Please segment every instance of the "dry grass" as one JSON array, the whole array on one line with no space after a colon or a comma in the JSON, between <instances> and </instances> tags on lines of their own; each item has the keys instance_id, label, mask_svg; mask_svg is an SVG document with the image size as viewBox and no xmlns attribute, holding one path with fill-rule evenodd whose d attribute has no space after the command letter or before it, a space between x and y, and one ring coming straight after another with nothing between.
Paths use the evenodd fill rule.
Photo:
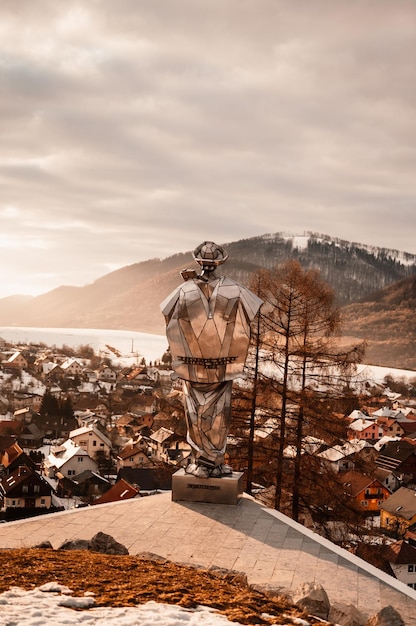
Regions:
<instances>
[{"instance_id":1,"label":"dry grass","mask_svg":"<svg viewBox=\"0 0 416 626\"><path fill-rule=\"evenodd\" d=\"M266 595L247 586L236 576L225 577L208 570L188 567L167 561L148 558L144 556L115 556L86 551L66 551L34 548L26 549L0 550L1 575L0 580L0 593L16 586L27 590L52 581L68 586L75 596L82 596L86 591L95 593L96 606L110 607L134 606L151 600L191 608L201 605L212 607L232 620L245 624L290 624L288 616L306 618L305 614L282 598ZM308 617L309 624L319 624L317 620Z\"/></svg>"}]
</instances>

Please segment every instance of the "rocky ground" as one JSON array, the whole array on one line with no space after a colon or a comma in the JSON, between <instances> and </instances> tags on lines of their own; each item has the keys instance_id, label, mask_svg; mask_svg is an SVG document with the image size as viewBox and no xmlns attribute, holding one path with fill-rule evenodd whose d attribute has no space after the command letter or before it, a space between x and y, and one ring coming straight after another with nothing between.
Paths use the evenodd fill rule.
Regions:
<instances>
[{"instance_id":1,"label":"rocky ground","mask_svg":"<svg viewBox=\"0 0 416 626\"><path fill-rule=\"evenodd\" d=\"M35 548L31 549L0 550L0 594L14 586L27 590L52 581L68 586L75 596L91 592L95 594L96 606L113 607L134 606L151 600L190 608L200 605L205 605L216 609L230 620L246 624L288 624L292 623L323 624L320 620L309 617L282 597L268 595L250 588L238 573L200 569L172 563L149 555L133 556L117 556L92 552L88 550L56 550ZM300 618L307 621L296 621Z\"/></svg>"}]
</instances>

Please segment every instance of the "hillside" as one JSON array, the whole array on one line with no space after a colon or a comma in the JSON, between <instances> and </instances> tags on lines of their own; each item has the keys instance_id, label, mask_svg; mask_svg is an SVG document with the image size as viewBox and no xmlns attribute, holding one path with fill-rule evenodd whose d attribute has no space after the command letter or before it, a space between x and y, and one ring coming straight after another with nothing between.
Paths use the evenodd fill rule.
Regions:
<instances>
[{"instance_id":1,"label":"hillside","mask_svg":"<svg viewBox=\"0 0 416 626\"><path fill-rule=\"evenodd\" d=\"M366 363L378 365L386 364L403 369L416 369L416 277L412 276L371 294L366 298L343 308L344 334L368 340L368 345L366 353Z\"/></svg>"},{"instance_id":2,"label":"hillside","mask_svg":"<svg viewBox=\"0 0 416 626\"><path fill-rule=\"evenodd\" d=\"M47 293L30 299L17 296L0 299L0 326L64 327L85 328L124 329L160 334L164 334L164 321L159 309L160 302L181 282L180 271L187 267L196 267L190 251L171 256L163 260L153 259L121 268L102 277L93 283L82 287L62 286ZM348 309L348 333L367 337L366 330L360 322L357 326L353 324L354 314L360 320L360 307L371 294L399 281L416 276L416 255L344 241L313 233L300 237L286 236L280 232L224 244L229 254L229 260L223 270L227 275L243 283L247 283L253 271L261 267L270 268L289 259L297 259L304 268L319 268L324 279L333 287L339 306L348 306L357 303L355 307ZM391 340L388 334L379 337L377 347L384 348L383 342ZM416 370L416 357L412 357L410 347L406 353ZM398 365L395 360L394 366L409 367L409 362ZM377 354L390 355L384 349ZM383 365L394 365L390 362L380 361ZM373 360L378 363L378 358L375 351ZM401 309L403 316L410 309ZM409 333L412 334L411 325L409 321ZM391 306L387 300L384 306Z\"/></svg>"}]
</instances>

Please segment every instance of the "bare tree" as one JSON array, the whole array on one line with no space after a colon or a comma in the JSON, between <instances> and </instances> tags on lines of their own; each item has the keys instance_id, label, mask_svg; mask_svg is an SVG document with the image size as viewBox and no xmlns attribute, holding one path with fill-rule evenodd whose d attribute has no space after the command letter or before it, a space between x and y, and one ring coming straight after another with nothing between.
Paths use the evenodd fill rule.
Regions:
<instances>
[{"instance_id":1,"label":"bare tree","mask_svg":"<svg viewBox=\"0 0 416 626\"><path fill-rule=\"evenodd\" d=\"M281 510L284 481L291 482L292 494L292 517L298 520L300 496L302 444L306 425L312 430L313 421L318 430L322 412L322 399L337 382L337 393L341 393L342 376L348 376L355 364L362 356L362 347L355 347L346 351L338 348L341 329L341 318L339 309L334 304L334 293L315 270L303 270L298 261L290 261L270 270L259 270L253 277L250 286L264 301L259 320L258 349L262 354L263 362L261 366L262 375L267 375L274 390L280 390L279 433L276 455L274 508ZM289 442L293 445L295 452L291 479L284 470L284 451Z\"/></svg>"}]
</instances>

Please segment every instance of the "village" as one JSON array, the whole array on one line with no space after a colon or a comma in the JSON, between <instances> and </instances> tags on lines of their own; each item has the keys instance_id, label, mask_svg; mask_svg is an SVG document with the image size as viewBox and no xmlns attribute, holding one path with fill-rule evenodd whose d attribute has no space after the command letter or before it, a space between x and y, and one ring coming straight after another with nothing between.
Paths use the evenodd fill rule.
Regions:
<instances>
[{"instance_id":1,"label":"village","mask_svg":"<svg viewBox=\"0 0 416 626\"><path fill-rule=\"evenodd\" d=\"M57 349L42 345L13 345L0 338L0 521L5 522L77 507L91 506L151 495L171 489L173 473L186 464L191 450L186 438L186 427L183 415L180 384L172 380L168 353L159 362L146 364L145 360L124 365L109 346L106 356L97 355L85 345L77 353L67 348ZM345 416L346 429L341 444L309 436L304 437L304 451L338 479L353 506L382 539L383 570L416 590L416 409L414 399L380 385L372 391L372 398L361 399L361 405ZM229 436L228 459L234 470L245 471L247 462L242 427ZM253 442L263 448L275 429L271 418L258 422ZM257 468L254 496L265 501L269 483L261 484L261 471ZM316 530L313 521L305 518L301 522ZM289 461L293 451L289 445L284 454Z\"/></svg>"}]
</instances>

